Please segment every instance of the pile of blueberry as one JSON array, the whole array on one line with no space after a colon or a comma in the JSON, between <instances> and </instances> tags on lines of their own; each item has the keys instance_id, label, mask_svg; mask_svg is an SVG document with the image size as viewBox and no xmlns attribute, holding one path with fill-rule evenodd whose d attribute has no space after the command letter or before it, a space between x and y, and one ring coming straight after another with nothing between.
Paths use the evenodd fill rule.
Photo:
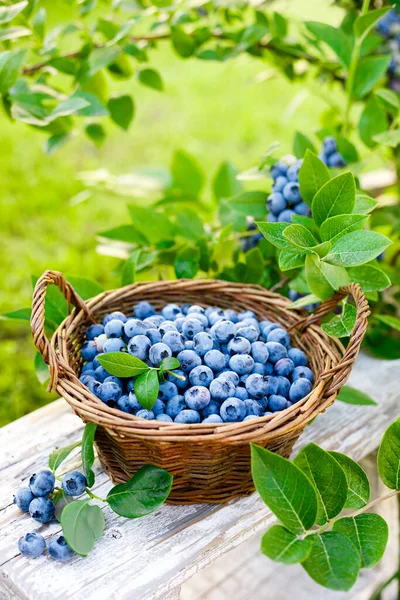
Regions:
<instances>
[{"instance_id":1,"label":"pile of blueberry","mask_svg":"<svg viewBox=\"0 0 400 600\"><path fill-rule=\"evenodd\" d=\"M21 511L28 512L35 521L42 524L52 521L55 517L55 505L54 500L56 495L54 474L48 470L44 470L32 475L29 481L29 486L17 490L14 496L14 502ZM24 556L34 558L42 555L46 547L46 542L43 536L35 532L31 532L20 538L18 544L19 550ZM61 481L62 491L68 496L80 496L86 489L86 479L82 473L75 471L66 474ZM57 536L49 541L48 550L51 557L58 561L67 561L75 555L68 545L63 536Z\"/></svg>"},{"instance_id":2,"label":"pile of blueberry","mask_svg":"<svg viewBox=\"0 0 400 600\"><path fill-rule=\"evenodd\" d=\"M303 351L292 347L289 334L282 326L267 320L259 321L251 310L240 312L212 307L204 309L202 306L167 304L158 315L150 302L142 301L135 305L131 317L117 311L106 315L102 323L89 326L81 353L85 362L79 380L107 405L146 419L187 424L235 422L253 419L286 409L306 396L312 389L313 373L307 366L307 357ZM174 371L181 379L168 374L165 382L160 384L159 396L152 410L144 410L134 393L135 380L112 377L98 362L99 353L124 351L144 361L151 367L158 367L164 358L174 356L180 361L180 369Z\"/></svg>"},{"instance_id":3,"label":"pile of blueberry","mask_svg":"<svg viewBox=\"0 0 400 600\"><path fill-rule=\"evenodd\" d=\"M387 46L387 50L391 53L392 57L388 70L389 82L390 87L396 92L400 92L400 10L391 9L378 21L377 28L378 33L384 38Z\"/></svg>"}]
</instances>

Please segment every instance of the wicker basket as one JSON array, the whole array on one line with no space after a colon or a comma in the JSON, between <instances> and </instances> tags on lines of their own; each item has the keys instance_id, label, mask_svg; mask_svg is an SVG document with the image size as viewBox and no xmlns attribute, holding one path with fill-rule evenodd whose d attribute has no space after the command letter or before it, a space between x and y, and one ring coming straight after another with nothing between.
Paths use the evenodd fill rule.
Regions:
<instances>
[{"instance_id":1,"label":"wicker basket","mask_svg":"<svg viewBox=\"0 0 400 600\"><path fill-rule=\"evenodd\" d=\"M358 353L367 326L368 304L358 285L353 283L342 289L332 298L322 303L311 316L304 311L287 310L289 300L255 285L245 285L213 280L185 280L138 283L116 290L105 292L84 303L60 272L46 271L38 281L34 292L31 325L35 344L50 368L50 388L62 395L83 421L97 423L96 444L100 460L113 481L119 483L126 481L144 464L153 464L166 469L174 476L173 488L168 501L172 503L224 502L235 497L249 494L254 490L250 470L249 443L253 442L287 457L306 424L333 403L340 388L346 382ZM117 310L131 312L134 304L141 300L150 300L158 310L170 302L190 302L206 306L253 310L259 319L271 319L289 329L295 345L305 351L315 375L315 384L309 395L286 410L252 421L229 424L194 424L188 425L145 420L109 407L92 394L78 379L81 366L80 350L88 324L101 318L106 313ZM316 323L322 317L334 309L339 301L350 294L353 298L357 309L357 321L346 349L339 341L328 337ZM44 331L46 290L49 284L57 285L74 309L58 328L49 343Z\"/></svg>"}]
</instances>

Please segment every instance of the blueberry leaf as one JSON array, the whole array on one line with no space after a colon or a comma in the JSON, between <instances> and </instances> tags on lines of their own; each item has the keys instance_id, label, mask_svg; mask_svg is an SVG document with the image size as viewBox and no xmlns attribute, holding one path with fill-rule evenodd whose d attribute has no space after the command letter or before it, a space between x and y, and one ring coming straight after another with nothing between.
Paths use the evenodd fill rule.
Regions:
<instances>
[{"instance_id":1,"label":"blueberry leaf","mask_svg":"<svg viewBox=\"0 0 400 600\"><path fill-rule=\"evenodd\" d=\"M330 217L339 215L352 213L355 203L356 190L354 176L348 172L335 177L323 185L313 198L312 205L312 211L313 217L317 225L321 226L324 221Z\"/></svg>"},{"instance_id":2,"label":"blueberry leaf","mask_svg":"<svg viewBox=\"0 0 400 600\"><path fill-rule=\"evenodd\" d=\"M57 448L50 454L49 458L48 465L52 472L54 473L61 464L69 455L74 449L81 445L81 440L75 443L62 448Z\"/></svg>"},{"instance_id":3,"label":"blueberry leaf","mask_svg":"<svg viewBox=\"0 0 400 600\"><path fill-rule=\"evenodd\" d=\"M388 539L388 526L386 522L380 515L367 513L353 517L340 519L334 523L333 531L341 534L350 540L358 550L361 557L361 568L371 568L380 561L384 553Z\"/></svg>"},{"instance_id":4,"label":"blueberry leaf","mask_svg":"<svg viewBox=\"0 0 400 600\"><path fill-rule=\"evenodd\" d=\"M370 496L370 484L367 475L360 465L345 455L331 450L329 453L339 464L345 473L348 489L346 501L343 508L356 509L364 507L368 503Z\"/></svg>"},{"instance_id":5,"label":"blueberry leaf","mask_svg":"<svg viewBox=\"0 0 400 600\"><path fill-rule=\"evenodd\" d=\"M169 495L172 485L172 476L166 471L155 466L150 465L146 465L139 470L127 483L117 485L110 490L107 496L106 500L113 511L121 516L128 518L138 518L146 515L152 512L161 506Z\"/></svg>"},{"instance_id":6,"label":"blueberry leaf","mask_svg":"<svg viewBox=\"0 0 400 600\"><path fill-rule=\"evenodd\" d=\"M160 369L165 370L163 371L169 370L173 370L179 368L180 364L179 360L177 358L170 356L172 357L167 357L162 360L160 364Z\"/></svg>"},{"instance_id":7,"label":"blueberry leaf","mask_svg":"<svg viewBox=\"0 0 400 600\"><path fill-rule=\"evenodd\" d=\"M327 322L322 323L321 327L324 332L331 337L341 338L342 337L348 337L352 332L356 321L357 311L353 305L347 304L343 307L343 311L341 315L335 315Z\"/></svg>"},{"instance_id":8,"label":"blueberry leaf","mask_svg":"<svg viewBox=\"0 0 400 600\"><path fill-rule=\"evenodd\" d=\"M148 365L138 358L124 352L110 352L98 356L98 359L101 365L112 375L119 377L134 377L143 373L149 369Z\"/></svg>"},{"instance_id":9,"label":"blueberry leaf","mask_svg":"<svg viewBox=\"0 0 400 600\"><path fill-rule=\"evenodd\" d=\"M157 400L159 389L159 383L157 371L154 369L150 369L138 377L135 382L135 394L142 407L148 410L151 410Z\"/></svg>"},{"instance_id":10,"label":"blueberry leaf","mask_svg":"<svg viewBox=\"0 0 400 600\"><path fill-rule=\"evenodd\" d=\"M271 243L278 248L285 250L293 251L293 245L288 241L284 238L283 233L289 225L288 223L278 222L274 223L260 222L255 222L264 237Z\"/></svg>"},{"instance_id":11,"label":"blueberry leaf","mask_svg":"<svg viewBox=\"0 0 400 600\"><path fill-rule=\"evenodd\" d=\"M304 201L310 206L315 195L322 186L329 181L330 177L328 169L322 161L314 154L309 150L307 149L303 163L299 171L299 182L301 195Z\"/></svg>"},{"instance_id":12,"label":"blueberry leaf","mask_svg":"<svg viewBox=\"0 0 400 600\"><path fill-rule=\"evenodd\" d=\"M82 438L82 443L81 452L83 471L86 478L87 482L89 488L93 486L95 481L95 476L92 468L94 461L94 446L93 448L95 433L97 428L97 424L93 423L86 424Z\"/></svg>"},{"instance_id":13,"label":"blueberry leaf","mask_svg":"<svg viewBox=\"0 0 400 600\"><path fill-rule=\"evenodd\" d=\"M350 386L346 385L341 388L341 389L336 399L349 404L360 405L376 405L377 403L368 395Z\"/></svg>"},{"instance_id":14,"label":"blueberry leaf","mask_svg":"<svg viewBox=\"0 0 400 600\"><path fill-rule=\"evenodd\" d=\"M328 255L323 260L335 265L347 267L358 266L368 262L380 255L392 242L386 236L374 231L361 230L351 232L335 240Z\"/></svg>"},{"instance_id":15,"label":"blueberry leaf","mask_svg":"<svg viewBox=\"0 0 400 600\"><path fill-rule=\"evenodd\" d=\"M85 500L75 501L64 507L61 516L61 523L64 536L68 544L73 551L82 556L87 556L94 546L96 541L100 538L104 530L105 524L103 513L99 506L88 504L88 499Z\"/></svg>"},{"instance_id":16,"label":"blueberry leaf","mask_svg":"<svg viewBox=\"0 0 400 600\"><path fill-rule=\"evenodd\" d=\"M385 485L391 489L400 490L400 418L393 422L386 431L382 439L378 454L377 462L378 470L380 476Z\"/></svg>"},{"instance_id":17,"label":"blueberry leaf","mask_svg":"<svg viewBox=\"0 0 400 600\"><path fill-rule=\"evenodd\" d=\"M309 539L300 540L292 533L280 525L272 525L263 536L261 542L261 552L273 560L287 564L294 564L302 561L306 559L311 549L311 544Z\"/></svg>"}]
</instances>

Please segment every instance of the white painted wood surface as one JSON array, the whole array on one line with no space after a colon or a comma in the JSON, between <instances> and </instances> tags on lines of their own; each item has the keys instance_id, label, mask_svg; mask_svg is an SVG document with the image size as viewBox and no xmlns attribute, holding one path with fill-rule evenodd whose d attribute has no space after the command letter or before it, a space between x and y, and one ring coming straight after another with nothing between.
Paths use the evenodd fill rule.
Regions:
<instances>
[{"instance_id":1,"label":"white painted wood surface","mask_svg":"<svg viewBox=\"0 0 400 600\"><path fill-rule=\"evenodd\" d=\"M55 563L48 555L31 561L19 555L16 546L19 537L31 530L41 531L47 539L60 531L59 525L39 526L12 504L12 490L26 483L31 473L45 467L49 453L57 446L64 446L78 439L82 432L82 423L70 410L62 399L0 430L0 599L34 600L156 600L174 596L183 583L224 554L248 540L274 522L274 518L256 494L224 505L164 506L150 516L137 520L124 520L104 507L107 531L88 558L77 558L66 564ZM347 454L358 461L377 449L383 432L400 413L400 361L381 362L366 356L360 356L349 383L371 394L380 404L376 407L359 407L337 403L307 427L295 448L295 452L310 441ZM111 485L97 463L95 492L104 497ZM282 585L288 585L292 576L288 569L282 576ZM78 466L75 458L67 464L67 470Z\"/></svg>"}]
</instances>

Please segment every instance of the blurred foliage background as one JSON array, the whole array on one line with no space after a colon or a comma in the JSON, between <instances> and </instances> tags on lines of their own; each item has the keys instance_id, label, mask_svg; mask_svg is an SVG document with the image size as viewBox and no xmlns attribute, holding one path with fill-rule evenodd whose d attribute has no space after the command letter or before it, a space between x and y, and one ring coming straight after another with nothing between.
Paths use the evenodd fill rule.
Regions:
<instances>
[{"instance_id":1,"label":"blurred foliage background","mask_svg":"<svg viewBox=\"0 0 400 600\"><path fill-rule=\"evenodd\" d=\"M162 73L165 91L159 92L139 85L137 81L109 82L111 90L123 90L135 97L137 108L135 119L127 134L111 123L106 124L108 136L102 148L98 149L81 134L51 157L43 153L44 135L19 123L12 124L2 115L0 123L1 231L0 262L0 314L31 303L31 274L39 275L47 268L59 270L66 274L91 278L107 288L120 286L119 278L114 271L118 261L110 257L100 256L95 252L97 232L127 222L126 202L103 191L98 191L82 202L83 185L77 177L82 171L106 168L113 174L169 166L175 149L182 148L195 156L210 180L221 162L226 159L242 170L258 163L267 146L277 138L281 143L282 154L290 151L294 132L299 129L305 133L315 130L317 117L327 107L326 100L318 94L318 85L313 81L291 84L277 73L270 79L268 65L247 55L224 63L204 62L193 59L182 61L175 56L167 43L162 43L153 51L150 65ZM31 366L34 350L27 325L17 322L0 322L0 426L52 400L38 381ZM301 21L310 18L333 24L339 23L344 12L327 0L289 0L274 3L274 9ZM68 17L65 4L47 2L49 23Z\"/></svg>"}]
</instances>

